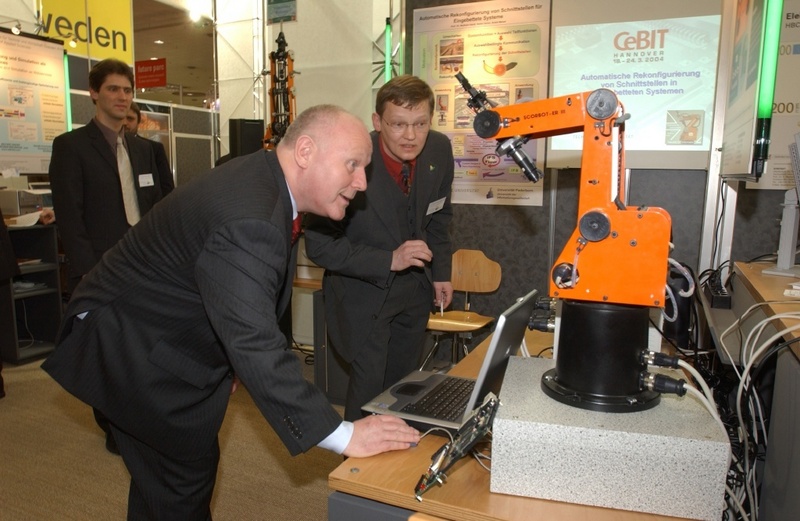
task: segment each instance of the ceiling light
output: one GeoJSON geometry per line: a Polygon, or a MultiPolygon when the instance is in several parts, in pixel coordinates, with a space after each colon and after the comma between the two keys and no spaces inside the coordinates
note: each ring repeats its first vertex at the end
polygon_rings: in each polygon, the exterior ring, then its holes
{"type": "Polygon", "coordinates": [[[160,59],[157,57],[151,57],[150,60],[153,61],[160,59]]]}
{"type": "Polygon", "coordinates": [[[76,48],[77,46],[77,40],[76,38],[72,38],[69,42],[69,46],[72,48],[76,48]]]}
{"type": "Polygon", "coordinates": [[[8,24],[15,24],[11,29],[12,33],[15,35],[19,35],[21,32],[22,27],[20,21],[18,20],[9,20],[1,22],[0,23],[1,24],[3,25],[8,24]]]}
{"type": "Polygon", "coordinates": [[[164,41],[159,39],[157,40],[155,40],[154,43],[158,45],[163,45],[164,43],[164,41]]]}

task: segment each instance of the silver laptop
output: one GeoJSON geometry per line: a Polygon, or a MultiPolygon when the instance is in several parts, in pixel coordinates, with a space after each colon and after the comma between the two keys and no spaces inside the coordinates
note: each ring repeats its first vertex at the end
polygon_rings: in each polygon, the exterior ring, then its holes
{"type": "Polygon", "coordinates": [[[499,395],[509,357],[517,352],[523,340],[525,332],[534,309],[537,291],[534,290],[518,300],[498,318],[496,327],[477,379],[465,378],[427,371],[414,371],[361,408],[368,413],[395,415],[423,432],[435,427],[456,431],[473,410],[480,405],[489,392],[499,395]]]}

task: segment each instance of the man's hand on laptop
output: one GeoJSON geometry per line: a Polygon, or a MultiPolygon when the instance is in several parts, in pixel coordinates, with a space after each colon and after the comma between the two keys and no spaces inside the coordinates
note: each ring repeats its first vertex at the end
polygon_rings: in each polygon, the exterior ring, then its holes
{"type": "Polygon", "coordinates": [[[417,444],[420,439],[420,433],[415,429],[407,425],[402,419],[384,415],[372,415],[353,422],[354,428],[352,437],[343,454],[349,457],[366,457],[393,450],[403,450],[417,444]]]}

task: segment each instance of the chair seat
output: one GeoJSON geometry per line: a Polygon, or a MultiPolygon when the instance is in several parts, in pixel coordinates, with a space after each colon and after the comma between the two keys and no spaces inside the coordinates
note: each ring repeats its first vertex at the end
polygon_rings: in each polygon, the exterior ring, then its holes
{"type": "Polygon", "coordinates": [[[478,330],[492,323],[495,318],[488,316],[484,316],[474,312],[466,311],[446,311],[443,315],[438,313],[431,313],[427,325],[428,330],[450,333],[470,332],[478,330]]]}
{"type": "Polygon", "coordinates": [[[470,294],[479,293],[490,293],[496,291],[500,286],[502,270],[499,263],[490,259],[480,250],[460,249],[452,253],[451,282],[453,291],[464,294],[462,310],[453,310],[442,313],[433,312],[429,317],[427,329],[434,339],[433,346],[426,355],[419,369],[424,369],[436,353],[440,345],[440,336],[452,336],[451,352],[453,364],[458,362],[460,353],[469,354],[469,344],[473,339],[473,333],[494,323],[496,318],[479,314],[471,311],[470,294]]]}

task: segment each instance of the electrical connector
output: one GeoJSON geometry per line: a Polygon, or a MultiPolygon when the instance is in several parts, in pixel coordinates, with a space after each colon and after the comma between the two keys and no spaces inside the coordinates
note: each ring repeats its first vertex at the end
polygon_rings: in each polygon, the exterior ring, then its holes
{"type": "Polygon", "coordinates": [[[528,323],[528,329],[532,330],[536,330],[544,332],[555,332],[555,315],[551,312],[547,312],[543,313],[535,310],[528,323]]]}
{"type": "Polygon", "coordinates": [[[646,351],[642,353],[642,363],[648,365],[652,365],[660,367],[677,368],[679,367],[679,359],[677,356],[673,356],[658,352],[650,351],[646,351]]]}
{"type": "Polygon", "coordinates": [[[656,373],[642,372],[640,375],[640,385],[649,390],[662,393],[674,394],[681,396],[686,395],[686,381],[682,379],[677,379],[656,373]]]}
{"type": "Polygon", "coordinates": [[[708,281],[703,287],[704,294],[708,302],[712,308],[721,309],[731,309],[731,297],[726,288],[722,285],[720,281],[715,278],[708,281]]]}

